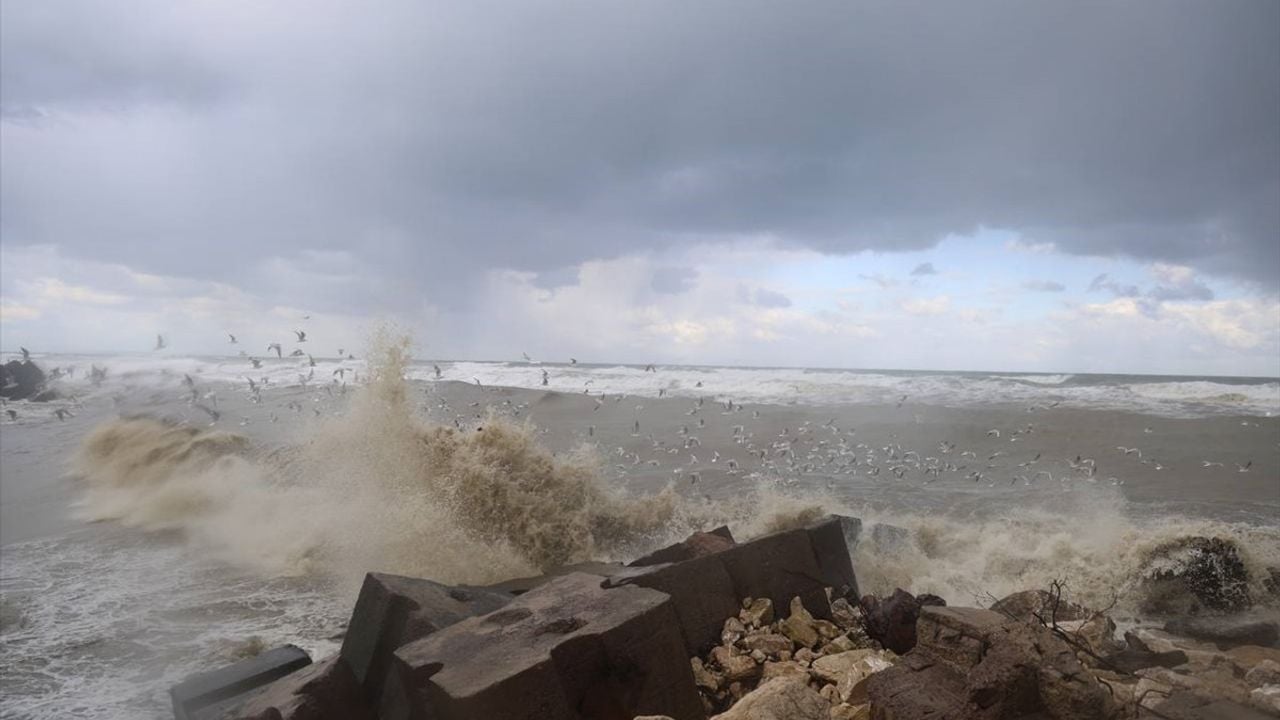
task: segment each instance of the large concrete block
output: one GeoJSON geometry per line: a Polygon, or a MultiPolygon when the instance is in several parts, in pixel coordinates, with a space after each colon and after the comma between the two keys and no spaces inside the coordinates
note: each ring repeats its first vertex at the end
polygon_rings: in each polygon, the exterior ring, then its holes
{"type": "Polygon", "coordinates": [[[484,587],[488,590],[505,593],[512,595],[520,595],[544,584],[554,579],[571,573],[578,572],[607,577],[623,570],[624,566],[620,563],[593,562],[589,561],[564,566],[550,571],[542,575],[511,579],[484,587]]]}
{"type": "Polygon", "coordinates": [[[857,601],[860,596],[855,572],[849,550],[857,546],[862,529],[861,519],[835,515],[831,515],[819,521],[807,529],[816,559],[826,585],[834,590],[837,595],[857,601]]]}
{"type": "Polygon", "coordinates": [[[339,655],[333,655],[326,659],[299,670],[276,681],[246,700],[241,708],[230,716],[239,720],[374,720],[374,714],[352,672],[339,655]]]}
{"type": "Polygon", "coordinates": [[[202,720],[219,716],[247,694],[310,664],[311,660],[305,651],[293,645],[287,645],[267,651],[256,656],[213,671],[193,675],[169,690],[176,720],[202,720]]]}
{"type": "Polygon", "coordinates": [[[708,532],[698,532],[681,542],[662,548],[629,563],[628,567],[639,567],[684,561],[716,553],[734,546],[735,542],[727,526],[721,526],[708,532]]]}
{"type": "Polygon", "coordinates": [[[805,607],[816,617],[830,619],[830,607],[825,591],[829,579],[819,565],[807,530],[790,530],[762,537],[727,550],[712,557],[719,559],[732,579],[737,597],[770,598],[775,608],[788,608],[793,597],[800,597],[805,607]]]}
{"type": "Polygon", "coordinates": [[[664,714],[683,719],[699,719],[704,717],[670,598],[662,592],[634,586],[603,588],[601,577],[577,572],[548,582],[489,615],[468,619],[402,647],[395,654],[395,670],[389,678],[379,709],[382,720],[581,720],[631,720],[635,715],[664,714]]]}
{"type": "Polygon", "coordinates": [[[481,588],[451,587],[427,580],[379,573],[368,573],[366,577],[346,632],[340,654],[371,702],[376,702],[381,696],[386,675],[394,651],[402,645],[470,617],[496,610],[511,600],[511,595],[481,588]]]}
{"type": "Polygon", "coordinates": [[[718,643],[724,620],[739,613],[739,597],[732,578],[722,562],[720,553],[673,564],[629,568],[614,575],[605,582],[608,587],[633,585],[663,592],[671,597],[687,656],[702,654],[710,647],[718,643]]]}

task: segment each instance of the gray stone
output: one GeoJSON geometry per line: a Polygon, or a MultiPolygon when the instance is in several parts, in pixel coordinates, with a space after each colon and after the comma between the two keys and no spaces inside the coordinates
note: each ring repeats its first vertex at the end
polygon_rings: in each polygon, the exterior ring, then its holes
{"type": "Polygon", "coordinates": [[[582,717],[627,720],[637,715],[661,713],[693,720],[705,717],[670,597],[663,593],[638,586],[603,587],[599,576],[577,573],[558,578],[516,599],[504,608],[484,616],[470,618],[404,646],[395,652],[395,664],[379,706],[382,720],[458,720],[480,718],[511,720],[577,720],[582,717]]]}
{"type": "Polygon", "coordinates": [[[626,569],[605,581],[608,587],[618,587],[631,585],[653,589],[671,596],[678,622],[677,626],[684,642],[687,656],[700,655],[719,641],[724,621],[737,613],[739,605],[733,581],[720,559],[725,553],[692,559],[679,563],[626,569]]]}
{"type": "Polygon", "coordinates": [[[1226,649],[1246,645],[1253,645],[1265,647],[1275,645],[1280,638],[1280,630],[1275,622],[1242,617],[1201,617],[1197,618],[1177,618],[1166,623],[1164,631],[1214,643],[1221,649],[1226,649]]]}
{"type": "Polygon", "coordinates": [[[730,710],[716,716],[713,720],[829,720],[830,706],[818,692],[810,688],[805,677],[796,675],[785,675],[764,683],[738,701],[730,710]]]}
{"type": "Polygon", "coordinates": [[[735,542],[727,527],[722,526],[709,532],[695,533],[682,542],[660,549],[631,562],[628,566],[639,567],[683,561],[716,553],[734,546],[735,542]]]}
{"type": "Polygon", "coordinates": [[[197,720],[220,715],[239,703],[243,696],[310,664],[311,660],[307,653],[294,645],[285,645],[219,669],[191,676],[169,690],[176,720],[197,720]]]}
{"type": "Polygon", "coordinates": [[[451,587],[427,580],[380,573],[368,573],[365,578],[346,632],[340,653],[371,703],[381,697],[386,676],[394,651],[406,643],[475,615],[491,612],[509,603],[513,596],[481,588],[451,587]]]}
{"type": "Polygon", "coordinates": [[[354,675],[340,656],[335,655],[279,679],[247,700],[244,706],[233,715],[240,720],[374,720],[374,715],[354,675]]]}

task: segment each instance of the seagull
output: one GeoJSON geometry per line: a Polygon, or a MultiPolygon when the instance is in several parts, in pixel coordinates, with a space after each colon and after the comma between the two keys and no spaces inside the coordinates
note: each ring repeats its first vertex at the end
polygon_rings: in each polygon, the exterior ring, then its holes
{"type": "Polygon", "coordinates": [[[256,358],[249,358],[249,359],[255,369],[261,369],[261,361],[256,358]]]}
{"type": "Polygon", "coordinates": [[[221,413],[201,403],[196,403],[194,406],[208,414],[212,419],[212,424],[217,422],[220,419],[221,413]]]}
{"type": "Polygon", "coordinates": [[[345,380],[345,376],[346,368],[338,368],[333,371],[333,375],[337,375],[345,380]]]}
{"type": "Polygon", "coordinates": [[[543,369],[542,372],[542,383],[541,381],[542,386],[547,386],[549,383],[549,374],[547,370],[543,369]]]}
{"type": "Polygon", "coordinates": [[[996,429],[991,429],[986,432],[987,437],[993,437],[1000,438],[1000,430],[996,429]]]}
{"type": "Polygon", "coordinates": [[[576,365],[578,361],[576,359],[571,357],[570,360],[570,364],[572,365],[576,365]]]}
{"type": "Polygon", "coordinates": [[[523,352],[522,352],[522,356],[523,360],[527,363],[531,363],[532,359],[527,353],[523,352]]]}
{"type": "Polygon", "coordinates": [[[314,368],[316,365],[316,363],[313,357],[309,354],[307,354],[307,355],[309,362],[309,366],[314,368]]]}
{"type": "Polygon", "coordinates": [[[30,362],[30,354],[29,350],[24,347],[20,347],[20,351],[22,355],[23,361],[25,363],[30,362]]]}
{"type": "Polygon", "coordinates": [[[12,409],[6,409],[6,413],[10,416],[11,421],[16,421],[18,416],[16,410],[12,409]]]}
{"type": "Polygon", "coordinates": [[[337,352],[338,357],[341,358],[345,354],[343,349],[339,348],[337,352]]]}
{"type": "Polygon", "coordinates": [[[66,417],[74,417],[74,415],[68,410],[61,408],[59,408],[54,411],[55,416],[61,421],[65,421],[66,417]]]}
{"type": "Polygon", "coordinates": [[[229,340],[229,344],[238,344],[238,340],[234,334],[228,333],[229,340]]]}
{"type": "Polygon", "coordinates": [[[654,365],[652,364],[647,364],[644,370],[646,372],[655,372],[656,374],[656,369],[654,365]]]}
{"type": "Polygon", "coordinates": [[[270,343],[267,348],[269,352],[273,350],[277,353],[278,358],[282,358],[282,351],[280,343],[270,343]]]}
{"type": "Polygon", "coordinates": [[[302,342],[307,342],[306,331],[296,330],[292,332],[294,332],[297,337],[297,342],[301,343],[302,342]]]}
{"type": "Polygon", "coordinates": [[[162,335],[157,334],[156,339],[156,345],[154,349],[158,351],[167,347],[167,343],[162,335]]]}
{"type": "Polygon", "coordinates": [[[442,372],[437,364],[433,364],[432,368],[433,367],[436,379],[440,379],[442,376],[442,372]]]}
{"type": "Polygon", "coordinates": [[[1125,455],[1136,454],[1140,460],[1142,456],[1140,448],[1128,448],[1121,446],[1117,446],[1117,450],[1121,451],[1125,455]]]}
{"type": "Polygon", "coordinates": [[[1252,461],[1248,461],[1244,466],[1237,463],[1237,472],[1244,473],[1249,472],[1252,465],[1252,461]]]}

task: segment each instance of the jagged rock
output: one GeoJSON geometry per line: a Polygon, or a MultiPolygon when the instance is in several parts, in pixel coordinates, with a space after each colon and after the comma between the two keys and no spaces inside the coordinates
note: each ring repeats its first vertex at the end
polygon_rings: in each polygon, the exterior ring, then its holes
{"type": "Polygon", "coordinates": [[[1096,615],[1087,620],[1060,622],[1058,627],[1072,637],[1074,641],[1082,645],[1094,653],[1100,655],[1119,652],[1126,646],[1115,638],[1116,627],[1114,621],[1104,615],[1096,615]]]}
{"type": "Polygon", "coordinates": [[[826,642],[842,635],[843,631],[836,625],[829,621],[819,619],[815,619],[812,624],[815,630],[817,631],[821,641],[826,642]]]}
{"type": "MultiPolygon", "coordinates": [[[[11,360],[0,367],[0,397],[11,400],[37,399],[45,388],[46,382],[46,377],[44,373],[34,362],[26,361],[11,360]]],[[[46,397],[39,400],[53,399],[46,397]]]]}
{"type": "Polygon", "coordinates": [[[819,694],[832,705],[836,705],[840,702],[839,698],[838,689],[835,684],[824,684],[819,691],[819,694]]]}
{"type": "Polygon", "coordinates": [[[753,680],[761,676],[762,668],[752,657],[741,655],[732,655],[725,658],[719,664],[726,680],[730,682],[741,682],[753,680]]]}
{"type": "Polygon", "coordinates": [[[670,595],[638,586],[603,587],[600,577],[579,573],[558,578],[515,599],[501,610],[461,621],[399,648],[378,711],[383,720],[429,717],[444,720],[467,718],[501,718],[513,720],[575,720],[581,717],[621,718],[660,711],[684,719],[704,716],[670,595]]]}
{"type": "Polygon", "coordinates": [[[1270,660],[1264,660],[1252,668],[1245,674],[1244,679],[1251,687],[1256,688],[1268,685],[1280,685],[1280,663],[1270,660]]]}
{"type": "Polygon", "coordinates": [[[1274,716],[1280,716],[1280,685],[1268,685],[1252,690],[1250,697],[1250,703],[1255,707],[1270,713],[1274,716]]]}
{"type": "Polygon", "coordinates": [[[857,648],[856,644],[846,635],[841,635],[836,637],[820,649],[823,655],[832,655],[849,651],[857,648]]]}
{"type": "Polygon", "coordinates": [[[860,626],[859,617],[858,613],[850,603],[844,598],[837,598],[832,601],[831,606],[832,619],[837,625],[846,630],[849,630],[860,626]]]}
{"type": "Polygon", "coordinates": [[[697,532],[682,542],[660,549],[629,563],[632,568],[684,561],[717,553],[730,548],[736,544],[727,527],[722,526],[709,532],[697,532]]]}
{"type": "Polygon", "coordinates": [[[340,656],[334,655],[275,681],[260,693],[250,698],[235,717],[245,720],[373,720],[374,716],[353,673],[340,656]]]}
{"type": "Polygon", "coordinates": [[[1146,580],[1146,589],[1143,607],[1144,612],[1171,614],[1186,614],[1204,608],[1225,611],[1236,611],[1248,608],[1252,604],[1248,589],[1249,575],[1235,543],[1227,538],[1186,537],[1165,544],[1152,551],[1142,573],[1146,580]]]}
{"type": "Polygon", "coordinates": [[[838,695],[842,702],[852,704],[859,704],[868,702],[867,684],[870,678],[877,673],[892,668],[893,664],[878,653],[873,652],[855,661],[844,672],[837,685],[838,695]]]}
{"type": "Polygon", "coordinates": [[[285,645],[218,669],[190,676],[169,690],[175,717],[179,720],[193,720],[218,717],[242,705],[249,694],[311,664],[311,660],[307,653],[294,645],[285,645]]]}
{"type": "Polygon", "coordinates": [[[746,632],[746,628],[740,620],[736,617],[731,617],[726,619],[721,633],[721,640],[722,644],[729,645],[733,644],[741,640],[746,632]]]}
{"type": "Polygon", "coordinates": [[[763,627],[772,623],[774,618],[773,604],[769,598],[746,598],[743,602],[739,615],[740,620],[749,627],[763,627]]]}
{"type": "Polygon", "coordinates": [[[871,716],[871,709],[869,705],[865,704],[852,705],[845,703],[841,703],[833,706],[830,711],[830,720],[870,720],[871,716]]]}
{"type": "Polygon", "coordinates": [[[750,652],[749,655],[756,663],[761,663],[765,662],[768,656],[762,651],[757,649],[750,652]]]}
{"type": "Polygon", "coordinates": [[[990,609],[1012,619],[1027,621],[1034,621],[1037,615],[1048,624],[1054,617],[1058,622],[1087,620],[1092,614],[1089,610],[1077,604],[1059,600],[1055,616],[1054,611],[1054,596],[1045,590],[1028,590],[1009,595],[993,604],[990,609]]]}
{"type": "Polygon", "coordinates": [[[794,597],[791,603],[789,616],[780,623],[779,629],[784,635],[803,647],[812,648],[816,646],[820,638],[817,630],[814,625],[814,618],[808,611],[799,597],[794,597]]]}
{"type": "Polygon", "coordinates": [[[792,641],[786,636],[774,633],[763,633],[765,634],[748,635],[742,639],[742,645],[749,651],[759,650],[768,655],[775,656],[783,652],[791,651],[793,647],[792,641]]]}
{"type": "Polygon", "coordinates": [[[1197,618],[1176,618],[1166,623],[1164,627],[1165,631],[1213,643],[1222,649],[1245,645],[1270,646],[1280,640],[1280,629],[1275,622],[1245,618],[1219,617],[1201,617],[1197,618]]]}
{"type": "Polygon", "coordinates": [[[774,679],[762,684],[753,691],[747,694],[726,712],[716,716],[713,720],[828,720],[830,705],[815,691],[809,687],[805,678],[798,676],[788,676],[774,679]]]}
{"type": "Polygon", "coordinates": [[[713,692],[719,689],[723,681],[722,677],[710,670],[706,668],[702,660],[697,657],[693,657],[690,661],[691,667],[696,685],[709,691],[713,692]]]}
{"type": "Polygon", "coordinates": [[[833,655],[827,655],[817,658],[812,662],[811,671],[815,677],[828,683],[839,683],[849,669],[853,667],[860,659],[877,654],[875,650],[868,649],[857,649],[833,655]]]}
{"type": "Polygon", "coordinates": [[[1017,713],[1043,712],[1053,718],[1106,718],[1113,710],[1111,695],[1096,678],[1084,671],[1071,648],[1043,627],[1024,623],[1005,623],[988,634],[989,649],[967,677],[967,695],[971,702],[987,710],[998,705],[1003,709],[992,717],[1017,717],[1017,713]]]}
{"type": "Polygon", "coordinates": [[[882,600],[874,596],[868,595],[862,598],[861,605],[864,616],[864,627],[868,636],[878,641],[883,646],[901,655],[912,649],[916,641],[916,622],[919,616],[920,605],[912,595],[901,589],[897,589],[890,597],[882,600]]]}
{"type": "Polygon", "coordinates": [[[941,662],[957,672],[965,673],[979,662],[986,647],[986,637],[995,628],[1008,620],[993,611],[975,608],[945,607],[931,607],[923,610],[918,622],[918,651],[913,654],[941,662]]]}
{"type": "Polygon", "coordinates": [[[1251,668],[1265,660],[1272,660],[1280,664],[1280,648],[1244,645],[1226,650],[1225,654],[1239,666],[1243,668],[1251,668]]]}

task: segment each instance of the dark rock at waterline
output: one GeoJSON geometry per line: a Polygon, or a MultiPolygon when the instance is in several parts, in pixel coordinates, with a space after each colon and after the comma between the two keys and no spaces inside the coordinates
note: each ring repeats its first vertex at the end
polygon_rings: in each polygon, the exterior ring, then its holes
{"type": "Polygon", "coordinates": [[[236,720],[374,720],[374,713],[365,700],[353,673],[340,656],[336,655],[294,672],[276,681],[245,702],[244,706],[232,715],[236,720]]]}
{"type": "Polygon", "coordinates": [[[1133,673],[1141,669],[1155,667],[1173,668],[1188,662],[1188,657],[1185,652],[1178,650],[1157,653],[1151,650],[1149,646],[1134,634],[1130,632],[1125,632],[1125,649],[1104,656],[1101,661],[1105,667],[1122,672],[1133,673]]]}
{"type": "Polygon", "coordinates": [[[0,367],[0,397],[11,400],[21,400],[28,399],[44,401],[54,398],[49,392],[45,391],[46,379],[45,373],[34,363],[28,360],[24,361],[12,360],[0,367]]]}
{"type": "Polygon", "coordinates": [[[311,660],[307,653],[294,645],[286,645],[219,669],[191,676],[171,689],[170,695],[176,720],[203,720],[222,717],[231,707],[239,705],[245,695],[311,664],[311,660]]]}
{"type": "MultiPolygon", "coordinates": [[[[896,589],[892,595],[883,599],[870,595],[864,596],[860,602],[864,615],[864,627],[867,635],[885,647],[900,655],[909,651],[915,646],[917,637],[916,626],[922,604],[916,597],[901,589],[896,589]]],[[[941,600],[933,596],[927,596],[931,603],[941,600]]]]}
{"type": "Polygon", "coordinates": [[[1249,575],[1235,543],[1229,539],[1193,536],[1162,544],[1150,554],[1144,574],[1147,581],[1143,611],[1168,614],[1184,614],[1204,609],[1223,611],[1237,611],[1249,608],[1252,603],[1248,587],[1249,575]]]}
{"type": "Polygon", "coordinates": [[[1275,646],[1280,638],[1280,629],[1275,622],[1250,618],[1216,617],[1201,617],[1197,618],[1177,618],[1166,623],[1163,629],[1168,632],[1214,643],[1222,650],[1244,645],[1252,645],[1265,647],[1275,646]]]}

